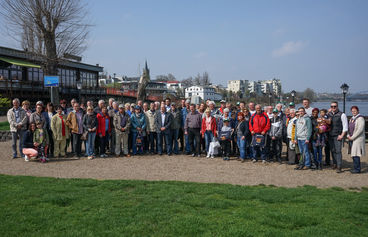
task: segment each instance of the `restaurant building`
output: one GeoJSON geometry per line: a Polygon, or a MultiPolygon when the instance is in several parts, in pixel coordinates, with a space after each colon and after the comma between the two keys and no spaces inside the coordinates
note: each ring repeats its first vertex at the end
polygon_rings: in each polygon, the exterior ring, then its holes
{"type": "MultiPolygon", "coordinates": [[[[32,102],[40,100],[45,102],[50,101],[50,89],[44,86],[44,74],[41,67],[42,63],[42,59],[28,52],[4,47],[0,47],[0,96],[10,98],[19,98],[21,101],[26,99],[32,102]]],[[[96,65],[91,65],[79,62],[81,60],[71,60],[63,59],[59,64],[58,70],[59,82],[59,95],[60,99],[65,99],[69,100],[73,98],[80,98],[81,101],[103,99],[110,97],[105,88],[101,88],[98,81],[99,73],[103,71],[103,67],[96,65]]]]}

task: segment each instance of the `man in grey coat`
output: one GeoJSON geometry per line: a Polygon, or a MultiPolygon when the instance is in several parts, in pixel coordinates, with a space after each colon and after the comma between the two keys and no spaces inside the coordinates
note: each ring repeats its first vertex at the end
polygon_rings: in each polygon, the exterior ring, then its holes
{"type": "Polygon", "coordinates": [[[155,118],[155,123],[157,135],[158,151],[159,155],[162,155],[163,149],[163,138],[165,138],[166,147],[167,153],[170,157],[172,154],[171,144],[170,137],[170,131],[172,120],[172,114],[168,112],[166,112],[166,107],[165,105],[161,105],[160,110],[160,112],[156,113],[155,118]]]}
{"type": "Polygon", "coordinates": [[[12,102],[13,104],[13,108],[9,109],[7,113],[7,118],[10,125],[10,130],[12,134],[12,141],[13,159],[17,157],[17,139],[19,135],[19,151],[21,155],[21,157],[25,157],[22,151],[22,145],[23,135],[27,127],[28,118],[25,111],[19,106],[20,102],[18,98],[14,98],[12,102]]]}

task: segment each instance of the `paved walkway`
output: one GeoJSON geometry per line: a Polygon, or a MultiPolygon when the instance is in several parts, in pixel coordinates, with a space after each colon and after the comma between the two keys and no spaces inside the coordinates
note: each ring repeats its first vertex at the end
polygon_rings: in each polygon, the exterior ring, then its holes
{"type": "Polygon", "coordinates": [[[16,175],[39,176],[66,178],[122,179],[151,180],[167,180],[184,181],[208,183],[225,183],[241,185],[256,185],[260,184],[290,187],[294,187],[306,185],[311,185],[323,188],[337,186],[345,188],[355,188],[368,187],[368,161],[367,157],[363,158],[363,173],[358,175],[353,175],[348,171],[352,164],[344,149],[344,168],[345,173],[337,174],[333,169],[327,169],[320,171],[305,170],[301,171],[295,171],[293,166],[284,164],[280,165],[275,163],[263,164],[260,162],[254,164],[250,162],[241,163],[235,160],[225,162],[221,159],[193,158],[189,156],[182,155],[176,156],[137,156],[129,158],[99,158],[92,160],[87,160],[85,157],[79,160],[69,159],[63,159],[51,161],[45,164],[37,162],[26,162],[22,159],[11,159],[11,142],[0,143],[0,174],[16,175]]]}

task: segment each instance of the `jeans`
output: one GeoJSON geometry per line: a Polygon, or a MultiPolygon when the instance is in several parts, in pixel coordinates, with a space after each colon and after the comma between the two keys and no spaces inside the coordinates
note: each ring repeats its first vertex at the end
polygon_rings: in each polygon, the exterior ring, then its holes
{"type": "Polygon", "coordinates": [[[17,138],[19,134],[19,151],[21,155],[22,158],[24,155],[22,150],[23,146],[22,147],[23,136],[25,131],[23,130],[19,130],[16,132],[12,132],[12,143],[13,157],[17,157],[17,138]]]}
{"type": "Polygon", "coordinates": [[[170,139],[170,134],[165,133],[161,132],[159,133],[157,133],[157,137],[158,151],[159,154],[162,154],[163,150],[163,139],[165,139],[167,154],[171,154],[172,153],[171,148],[172,147],[170,139]]]}
{"type": "Polygon", "coordinates": [[[94,154],[95,140],[96,136],[96,132],[88,132],[86,144],[86,152],[87,156],[93,156],[94,154]]]}
{"type": "Polygon", "coordinates": [[[240,156],[241,159],[245,159],[246,157],[246,139],[243,140],[241,136],[238,136],[237,139],[237,145],[239,150],[240,156]]]}
{"type": "Polygon", "coordinates": [[[150,132],[147,137],[149,140],[149,151],[152,153],[157,152],[158,148],[157,143],[157,133],[155,132],[150,132]]]}
{"type": "Polygon", "coordinates": [[[263,148],[259,146],[252,146],[252,158],[256,160],[258,160],[257,155],[257,153],[259,150],[261,157],[262,160],[266,160],[266,149],[264,146],[263,148]]]}
{"type": "Polygon", "coordinates": [[[342,155],[341,151],[342,147],[342,140],[338,141],[337,138],[337,136],[330,136],[329,138],[329,142],[330,148],[332,152],[333,163],[337,165],[338,168],[341,168],[342,164],[342,155]]]}
{"type": "Polygon", "coordinates": [[[204,137],[205,139],[205,144],[207,154],[209,150],[209,146],[213,139],[213,135],[214,136],[212,131],[205,131],[204,137]]]}
{"type": "Polygon", "coordinates": [[[360,157],[356,156],[352,157],[353,159],[354,170],[358,172],[361,172],[360,157]]]}
{"type": "Polygon", "coordinates": [[[191,147],[192,152],[197,155],[200,155],[200,148],[201,144],[200,143],[200,128],[188,128],[188,135],[189,143],[191,147]],[[196,144],[195,146],[194,142],[195,140],[196,144]]]}
{"type": "Polygon", "coordinates": [[[310,155],[308,147],[308,144],[304,141],[306,140],[298,140],[298,145],[300,152],[303,156],[304,160],[303,165],[309,167],[311,166],[310,155]]]}
{"type": "Polygon", "coordinates": [[[317,141],[313,141],[312,144],[313,148],[313,152],[314,158],[316,164],[322,164],[322,148],[324,147],[320,146],[317,146],[317,141]]]}
{"type": "Polygon", "coordinates": [[[179,129],[171,129],[170,136],[170,140],[172,148],[173,147],[172,149],[174,154],[178,154],[179,149],[178,145],[179,146],[178,142],[179,134],[179,129]]]}
{"type": "Polygon", "coordinates": [[[75,153],[76,156],[80,157],[82,156],[81,153],[81,134],[72,133],[73,149],[75,153]]]}
{"type": "Polygon", "coordinates": [[[191,151],[191,149],[189,141],[189,136],[187,133],[185,136],[184,134],[185,142],[185,151],[186,153],[190,153],[191,151]]]}

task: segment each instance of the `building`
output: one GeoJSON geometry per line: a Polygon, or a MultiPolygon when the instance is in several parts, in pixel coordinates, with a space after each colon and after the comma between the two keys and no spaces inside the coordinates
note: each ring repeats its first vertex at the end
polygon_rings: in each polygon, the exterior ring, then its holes
{"type": "MultiPolygon", "coordinates": [[[[43,63],[42,59],[34,56],[28,52],[4,47],[0,47],[0,94],[4,97],[13,98],[17,97],[21,100],[29,99],[32,103],[38,100],[50,101],[50,89],[44,86],[44,74],[41,67],[43,63]]],[[[103,66],[85,64],[78,61],[63,59],[59,64],[58,71],[59,81],[59,85],[58,89],[60,98],[66,99],[77,98],[87,98],[91,99],[104,98],[106,91],[98,86],[99,73],[103,71],[103,66]],[[80,89],[77,89],[77,84],[80,89]]]]}
{"type": "Polygon", "coordinates": [[[248,89],[250,93],[253,93],[258,95],[270,93],[270,91],[273,95],[280,96],[281,94],[281,80],[279,79],[275,79],[275,78],[271,80],[264,80],[254,81],[250,81],[248,85],[248,89]]]}
{"type": "Polygon", "coordinates": [[[240,91],[241,93],[245,93],[245,92],[248,88],[249,81],[247,80],[229,80],[228,83],[227,90],[232,92],[237,93],[240,91]]]}
{"type": "Polygon", "coordinates": [[[185,89],[185,98],[187,99],[192,97],[193,96],[199,96],[203,101],[207,100],[219,101],[223,98],[222,97],[220,94],[216,93],[214,88],[209,86],[192,86],[185,89]]]}

